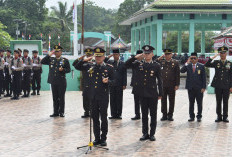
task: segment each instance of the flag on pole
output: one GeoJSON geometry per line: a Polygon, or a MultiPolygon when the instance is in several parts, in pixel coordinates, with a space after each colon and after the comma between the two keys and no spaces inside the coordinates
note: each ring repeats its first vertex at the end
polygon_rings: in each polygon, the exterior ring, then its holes
{"type": "Polygon", "coordinates": [[[73,2],[73,24],[75,21],[75,6],[73,2]]]}
{"type": "Polygon", "coordinates": [[[24,40],[24,34],[22,32],[22,40],[24,40]]]}
{"type": "Polygon", "coordinates": [[[60,47],[60,36],[58,34],[58,44],[60,47]]]}
{"type": "Polygon", "coordinates": [[[40,34],[41,37],[41,41],[42,40],[43,34],[41,32],[41,36],[40,34]]]}
{"type": "Polygon", "coordinates": [[[51,38],[51,35],[49,35],[49,53],[51,50],[50,42],[51,38]]]}
{"type": "Polygon", "coordinates": [[[31,39],[31,35],[29,35],[29,41],[31,39]]]}

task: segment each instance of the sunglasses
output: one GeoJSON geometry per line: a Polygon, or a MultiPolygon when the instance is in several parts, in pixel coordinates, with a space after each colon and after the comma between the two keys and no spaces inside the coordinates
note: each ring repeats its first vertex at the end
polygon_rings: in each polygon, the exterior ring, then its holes
{"type": "Polygon", "coordinates": [[[194,57],[189,58],[192,60],[196,60],[198,58],[194,57]]]}

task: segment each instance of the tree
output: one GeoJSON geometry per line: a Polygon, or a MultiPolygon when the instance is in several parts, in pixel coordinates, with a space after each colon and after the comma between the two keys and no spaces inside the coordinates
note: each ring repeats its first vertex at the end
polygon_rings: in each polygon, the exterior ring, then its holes
{"type": "Polygon", "coordinates": [[[6,32],[2,29],[5,29],[7,27],[5,26],[0,22],[0,47],[6,49],[4,48],[8,48],[10,45],[11,36],[6,32]]]}

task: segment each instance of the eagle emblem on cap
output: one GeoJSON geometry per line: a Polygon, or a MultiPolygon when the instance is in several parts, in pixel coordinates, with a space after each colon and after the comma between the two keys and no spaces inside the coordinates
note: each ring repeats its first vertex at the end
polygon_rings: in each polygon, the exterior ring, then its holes
{"type": "Polygon", "coordinates": [[[90,49],[87,49],[87,52],[90,52],[90,49]]]}
{"type": "Polygon", "coordinates": [[[100,52],[100,51],[99,47],[97,50],[96,48],[96,52],[100,52]]]}
{"type": "Polygon", "coordinates": [[[167,48],[166,53],[168,53],[169,52],[167,48]]]}
{"type": "Polygon", "coordinates": [[[55,49],[58,49],[58,46],[56,44],[55,49]]]}
{"type": "Polygon", "coordinates": [[[146,45],[145,50],[148,51],[149,49],[148,45],[147,47],[146,45]]]}
{"type": "Polygon", "coordinates": [[[224,47],[222,47],[221,50],[224,51],[224,47]]]}

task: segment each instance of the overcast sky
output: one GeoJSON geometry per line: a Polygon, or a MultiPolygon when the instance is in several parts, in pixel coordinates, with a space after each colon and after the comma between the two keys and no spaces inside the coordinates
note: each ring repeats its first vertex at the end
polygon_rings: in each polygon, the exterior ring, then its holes
{"type": "MultiPolygon", "coordinates": [[[[90,1],[94,1],[96,5],[103,7],[107,9],[118,9],[120,4],[121,3],[125,0],[92,0],[90,1]]],[[[68,8],[73,5],[74,0],[47,0],[46,5],[49,9],[52,6],[58,6],[57,3],[57,2],[61,1],[62,2],[67,2],[69,7],[68,8]]],[[[77,0],[77,4],[79,4],[83,1],[81,0],[77,0]]]]}

